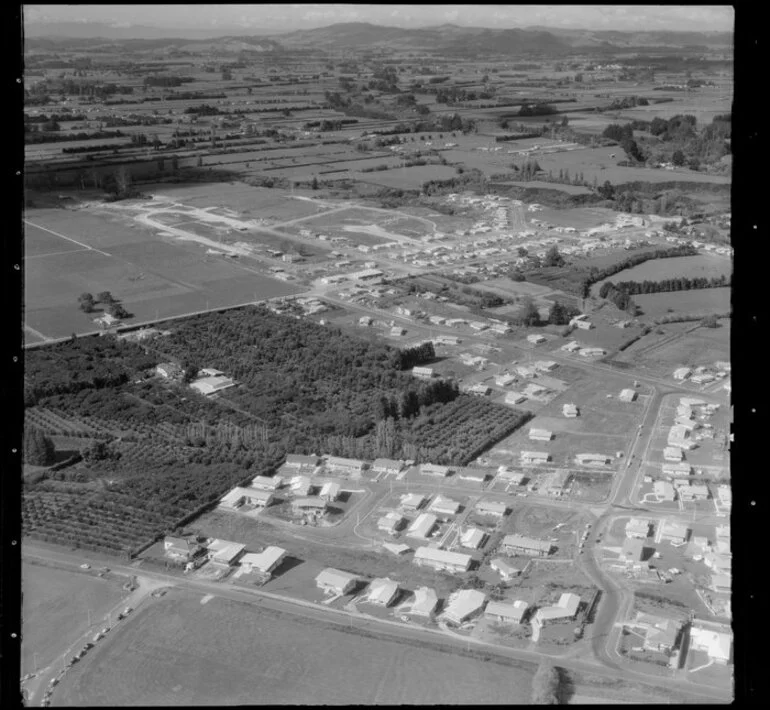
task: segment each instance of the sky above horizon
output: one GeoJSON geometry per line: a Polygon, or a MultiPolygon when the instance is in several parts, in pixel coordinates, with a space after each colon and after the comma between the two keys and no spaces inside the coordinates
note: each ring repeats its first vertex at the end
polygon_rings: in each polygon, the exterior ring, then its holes
{"type": "Polygon", "coordinates": [[[246,5],[23,5],[23,21],[68,22],[96,22],[119,26],[140,25],[165,28],[193,29],[240,28],[244,30],[283,31],[321,27],[344,22],[370,22],[374,24],[411,28],[453,23],[461,26],[492,27],[500,29],[537,25],[569,29],[644,31],[649,30],[698,31],[732,31],[734,18],[733,6],[642,6],[620,5],[615,6],[535,5],[413,5],[397,4],[377,5],[355,4],[264,4],[246,5]]]}

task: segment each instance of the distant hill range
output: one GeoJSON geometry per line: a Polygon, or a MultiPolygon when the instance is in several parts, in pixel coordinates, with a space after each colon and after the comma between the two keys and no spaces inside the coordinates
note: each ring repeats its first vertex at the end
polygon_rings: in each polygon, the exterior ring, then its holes
{"type": "Polygon", "coordinates": [[[178,30],[144,26],[112,26],[100,23],[70,22],[53,23],[29,22],[24,27],[27,49],[42,49],[70,47],[94,47],[102,45],[120,45],[130,50],[155,49],[165,46],[189,49],[218,49],[226,52],[304,49],[339,50],[368,48],[431,52],[447,55],[501,55],[521,56],[570,54],[584,50],[590,52],[607,52],[658,48],[667,50],[726,49],[732,47],[733,37],[731,32],[674,32],[656,31],[627,32],[608,30],[572,30],[537,27],[509,29],[494,29],[446,24],[434,27],[411,29],[383,26],[366,23],[342,23],[320,28],[283,33],[247,28],[224,28],[200,30],[178,30]]]}

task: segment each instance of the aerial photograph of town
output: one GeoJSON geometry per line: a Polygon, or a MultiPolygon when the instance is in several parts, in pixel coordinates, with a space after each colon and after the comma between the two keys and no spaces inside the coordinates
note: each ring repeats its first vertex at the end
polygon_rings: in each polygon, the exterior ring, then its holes
{"type": "Polygon", "coordinates": [[[731,6],[242,4],[238,5],[27,5],[23,7],[23,423],[21,497],[21,657],[16,695],[23,706],[732,704],[736,691],[731,603],[731,284],[731,215],[734,10],[731,6]]]}

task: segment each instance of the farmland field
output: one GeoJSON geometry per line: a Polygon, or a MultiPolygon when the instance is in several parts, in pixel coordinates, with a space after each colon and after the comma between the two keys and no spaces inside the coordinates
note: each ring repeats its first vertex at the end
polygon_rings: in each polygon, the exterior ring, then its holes
{"type": "Polygon", "coordinates": [[[682,313],[704,314],[715,313],[724,313],[731,310],[731,288],[727,287],[664,293],[634,295],[633,298],[648,319],[662,316],[671,311],[682,313]]]}
{"type": "Polygon", "coordinates": [[[236,305],[256,300],[295,293],[302,289],[270,278],[249,267],[205,254],[204,248],[199,245],[151,235],[149,231],[84,211],[52,210],[28,210],[27,217],[34,226],[27,231],[25,246],[31,258],[25,264],[25,323],[48,338],[64,337],[97,329],[92,320],[101,313],[85,314],[77,308],[77,297],[84,292],[96,293],[107,290],[121,300],[137,322],[212,308],[236,305]],[[83,247],[73,243],[67,237],[77,240],[83,247]],[[59,240],[60,250],[52,240],[59,240]]]}
{"type": "Polygon", "coordinates": [[[139,611],[119,633],[109,637],[100,648],[68,673],[53,698],[57,705],[71,706],[94,705],[374,704],[488,704],[528,702],[530,673],[523,668],[479,661],[430,648],[420,648],[396,642],[359,636],[317,621],[302,619],[217,598],[204,604],[192,594],[172,593],[161,601],[139,611]]]}
{"type": "Polygon", "coordinates": [[[418,166],[402,168],[386,171],[380,171],[356,174],[359,181],[389,187],[409,189],[416,189],[421,187],[424,182],[432,180],[444,180],[454,178],[457,174],[454,168],[442,165],[433,165],[429,166],[418,166]]]}
{"type": "Polygon", "coordinates": [[[513,185],[518,187],[536,189],[548,189],[561,191],[570,194],[590,194],[591,191],[585,186],[570,185],[566,184],[545,182],[541,181],[529,181],[525,182],[517,181],[508,181],[500,184],[507,185],[513,185]]]}
{"type": "Polygon", "coordinates": [[[656,281],[680,277],[693,278],[704,277],[709,278],[723,275],[730,275],[732,271],[731,260],[720,256],[708,254],[700,254],[696,256],[675,257],[651,260],[617,273],[607,279],[612,282],[649,280],[656,281]]]}
{"type": "Polygon", "coordinates": [[[95,624],[103,619],[102,615],[118,603],[125,595],[119,583],[87,574],[46,567],[41,565],[23,563],[22,568],[22,673],[33,672],[36,655],[38,669],[45,667],[67,650],[69,644],[88,629],[88,610],[95,624]]]}

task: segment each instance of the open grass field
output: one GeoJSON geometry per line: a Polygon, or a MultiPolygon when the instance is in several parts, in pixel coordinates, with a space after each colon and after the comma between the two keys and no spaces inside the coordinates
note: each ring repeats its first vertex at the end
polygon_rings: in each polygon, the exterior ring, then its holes
{"type": "Polygon", "coordinates": [[[651,260],[622,271],[607,279],[614,282],[627,281],[642,281],[647,280],[656,281],[680,277],[695,278],[704,277],[709,278],[723,275],[730,275],[732,271],[732,263],[730,259],[721,256],[709,254],[700,254],[696,256],[676,257],[651,260]]]}
{"type": "Polygon", "coordinates": [[[582,171],[585,180],[592,181],[595,176],[601,185],[607,179],[613,184],[639,181],[658,182],[684,181],[689,182],[707,182],[719,184],[730,184],[730,177],[710,175],[684,169],[672,171],[661,169],[621,167],[616,164],[626,158],[620,147],[606,147],[604,148],[590,148],[536,156],[539,165],[546,172],[550,170],[556,173],[561,169],[569,170],[571,175],[582,171]],[[615,154],[615,158],[611,158],[610,154],[615,154]]]}
{"type": "Polygon", "coordinates": [[[453,178],[458,175],[453,167],[440,165],[430,165],[428,166],[417,166],[401,168],[385,171],[377,171],[369,173],[356,173],[357,179],[362,182],[389,187],[405,189],[419,189],[424,182],[432,180],[444,180],[453,178]]]}
{"type": "Polygon", "coordinates": [[[561,191],[572,195],[583,194],[591,194],[589,188],[582,186],[554,183],[539,181],[529,181],[525,182],[519,181],[510,181],[501,184],[508,185],[513,185],[518,187],[536,189],[548,189],[561,191]]]}
{"type": "Polygon", "coordinates": [[[429,648],[420,648],[391,640],[367,638],[327,624],[215,598],[202,605],[200,597],[174,591],[159,602],[141,609],[121,631],[107,638],[98,651],[88,656],[68,673],[53,698],[60,706],[107,705],[174,705],[365,704],[478,704],[527,703],[530,687],[530,673],[525,668],[478,661],[429,648]]]}
{"type": "Polygon", "coordinates": [[[644,319],[656,318],[670,312],[694,314],[726,313],[731,310],[731,300],[732,290],[729,286],[721,288],[716,288],[664,293],[636,295],[632,297],[644,314],[644,319]]]}
{"type": "Polygon", "coordinates": [[[96,577],[90,573],[72,572],[29,563],[22,563],[22,642],[21,652],[22,674],[34,671],[36,660],[38,668],[42,669],[54,661],[66,651],[71,643],[88,630],[88,610],[95,625],[103,621],[105,613],[117,604],[125,595],[118,582],[96,577]]]}
{"type": "Polygon", "coordinates": [[[84,292],[110,291],[134,317],[127,322],[138,322],[295,293],[302,290],[262,274],[254,267],[206,254],[202,245],[157,236],[148,230],[114,218],[105,218],[98,210],[28,210],[24,245],[29,257],[25,264],[25,324],[47,337],[53,338],[97,330],[92,320],[101,313],[85,314],[77,308],[77,297],[84,292]]]}

